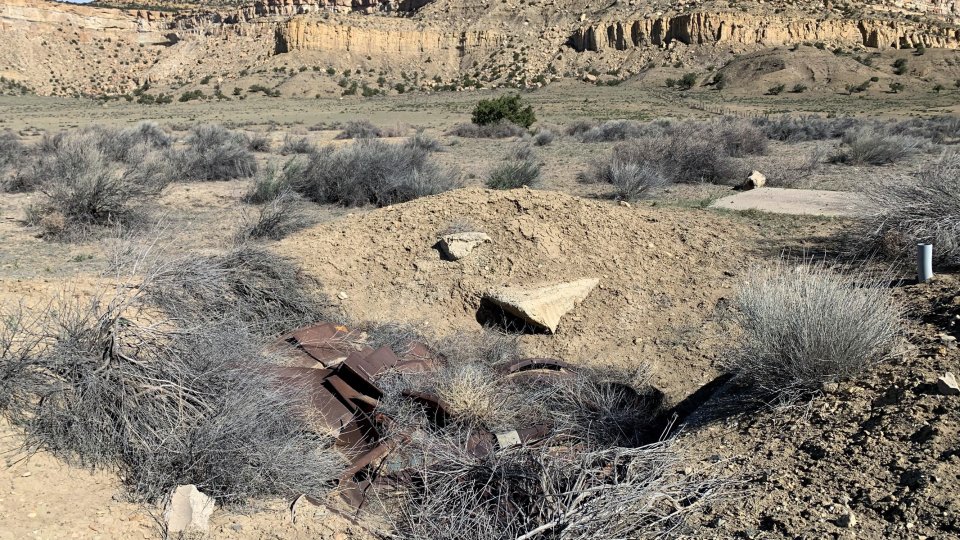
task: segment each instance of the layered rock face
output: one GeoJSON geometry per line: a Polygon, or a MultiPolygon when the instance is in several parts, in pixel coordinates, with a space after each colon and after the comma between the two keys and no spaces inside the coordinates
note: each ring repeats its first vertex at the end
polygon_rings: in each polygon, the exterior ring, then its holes
{"type": "Polygon", "coordinates": [[[895,21],[835,19],[824,20],[750,16],[742,13],[712,13],[698,12],[667,17],[608,22],[581,27],[572,34],[568,44],[579,52],[587,51],[624,50],[653,46],[666,46],[675,40],[688,45],[727,44],[770,47],[817,41],[853,46],[863,46],[873,48],[912,48],[922,44],[928,47],[957,49],[960,44],[960,30],[934,25],[895,21]]]}
{"type": "Polygon", "coordinates": [[[438,27],[422,25],[409,20],[366,21],[362,24],[333,24],[318,17],[293,17],[277,27],[277,53],[301,51],[342,52],[366,55],[390,55],[403,59],[417,58],[429,56],[432,61],[455,62],[468,51],[473,52],[495,49],[503,43],[505,36],[497,32],[444,30],[438,27]]]}

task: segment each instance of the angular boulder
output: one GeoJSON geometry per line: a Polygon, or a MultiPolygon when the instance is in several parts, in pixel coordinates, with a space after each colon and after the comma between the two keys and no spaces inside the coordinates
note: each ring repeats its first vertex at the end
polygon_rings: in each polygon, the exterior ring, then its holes
{"type": "Polygon", "coordinates": [[[938,390],[942,395],[951,396],[960,396],[960,385],[952,372],[946,372],[943,376],[939,377],[937,382],[938,390]]]}
{"type": "Polygon", "coordinates": [[[214,499],[199,491],[194,484],[177,486],[172,495],[165,516],[168,535],[175,536],[180,533],[191,532],[204,532],[208,530],[209,520],[215,508],[215,503],[214,499]]]}
{"type": "Polygon", "coordinates": [[[759,171],[753,170],[744,182],[738,186],[738,189],[745,191],[765,186],[767,180],[765,176],[761,173],[759,171]]]}
{"type": "Polygon", "coordinates": [[[505,311],[523,320],[527,323],[550,331],[554,334],[562,317],[585,299],[600,281],[594,278],[585,278],[576,281],[545,285],[531,288],[515,287],[505,287],[489,291],[484,297],[505,311]]]}
{"type": "Polygon", "coordinates": [[[439,247],[446,258],[454,261],[459,260],[467,256],[477,247],[485,243],[491,242],[491,238],[487,234],[480,232],[465,232],[446,235],[440,238],[439,247]]]}

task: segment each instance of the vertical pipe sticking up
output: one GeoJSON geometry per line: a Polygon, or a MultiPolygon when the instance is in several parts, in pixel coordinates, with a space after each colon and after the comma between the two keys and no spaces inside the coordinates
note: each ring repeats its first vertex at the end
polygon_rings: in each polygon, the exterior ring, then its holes
{"type": "Polygon", "coordinates": [[[933,252],[933,248],[931,244],[917,244],[917,265],[918,283],[924,283],[931,279],[933,275],[932,256],[933,252]]]}

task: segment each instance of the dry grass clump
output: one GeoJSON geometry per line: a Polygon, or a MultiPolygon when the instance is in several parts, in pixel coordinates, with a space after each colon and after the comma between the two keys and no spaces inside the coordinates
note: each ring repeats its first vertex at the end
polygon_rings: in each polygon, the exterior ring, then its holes
{"type": "Polygon", "coordinates": [[[581,176],[581,180],[590,183],[610,183],[615,189],[615,195],[619,200],[634,201],[653,195],[662,188],[670,184],[659,167],[653,167],[648,164],[623,161],[615,157],[609,162],[594,162],[589,172],[581,176]]]}
{"type": "Polygon", "coordinates": [[[669,121],[642,122],[630,120],[620,119],[616,120],[610,120],[597,125],[582,121],[576,123],[568,127],[567,133],[578,138],[583,142],[587,143],[620,141],[642,137],[656,137],[663,136],[670,127],[669,121]]]}
{"type": "Polygon", "coordinates": [[[179,326],[133,296],[93,299],[92,303],[61,300],[28,315],[22,310],[6,311],[0,322],[0,413],[26,432],[25,451],[46,450],[71,463],[88,468],[117,470],[137,500],[159,501],[175,486],[189,483],[228,504],[262,496],[289,496],[305,493],[322,495],[342,464],[329,439],[312,433],[300,412],[309,398],[296,386],[276,380],[264,369],[273,363],[241,321],[206,319],[204,313],[192,313],[193,325],[179,326]]]}
{"type": "Polygon", "coordinates": [[[411,147],[425,151],[432,152],[438,152],[443,151],[441,144],[438,140],[428,135],[421,130],[419,130],[403,144],[411,147]]]}
{"type": "Polygon", "coordinates": [[[616,145],[609,160],[593,162],[588,170],[579,176],[581,181],[589,183],[610,183],[616,187],[618,196],[625,199],[638,198],[649,194],[668,183],[694,183],[698,182],[727,183],[742,177],[741,167],[731,158],[765,153],[767,149],[767,138],[756,128],[745,122],[726,121],[722,122],[687,122],[677,125],[662,124],[663,134],[656,136],[641,136],[616,145]]]}
{"type": "Polygon", "coordinates": [[[456,170],[439,165],[431,159],[430,152],[413,144],[389,144],[378,140],[362,139],[347,146],[337,148],[325,147],[310,155],[308,164],[292,188],[313,202],[339,204],[347,207],[368,205],[385,206],[439,193],[460,187],[460,175],[456,170]]]}
{"type": "Polygon", "coordinates": [[[249,148],[249,140],[244,134],[233,132],[220,125],[214,124],[202,124],[193,128],[186,140],[186,148],[178,154],[177,162],[180,178],[184,180],[204,181],[221,180],[250,177],[257,172],[257,160],[249,148]]]}
{"type": "Polygon", "coordinates": [[[173,258],[154,258],[141,265],[146,267],[149,278],[139,285],[145,298],[178,322],[202,313],[207,317],[242,321],[254,335],[270,336],[319,321],[336,320],[328,310],[329,303],[316,295],[316,284],[312,282],[290,262],[260,247],[242,244],[222,254],[200,255],[193,253],[173,258]]]}
{"type": "Polygon", "coordinates": [[[299,136],[289,133],[285,135],[280,151],[281,155],[300,154],[308,154],[316,150],[315,146],[310,141],[307,137],[299,136]]]}
{"type": "Polygon", "coordinates": [[[291,190],[293,185],[299,178],[306,166],[307,162],[305,158],[295,157],[290,159],[279,168],[275,162],[271,162],[257,173],[251,185],[242,198],[243,202],[254,204],[260,204],[272,201],[286,191],[291,190]]]}
{"type": "Polygon", "coordinates": [[[271,200],[263,204],[257,213],[253,216],[248,218],[237,233],[237,241],[242,243],[247,240],[259,240],[264,239],[279,240],[291,233],[306,227],[309,223],[301,209],[301,197],[292,191],[287,190],[281,192],[271,200]]]}
{"type": "Polygon", "coordinates": [[[895,123],[888,128],[889,133],[893,135],[900,135],[927,139],[936,144],[956,144],[960,138],[960,117],[944,115],[939,115],[931,118],[912,118],[895,123]]]}
{"type": "Polygon", "coordinates": [[[450,135],[465,138],[490,138],[495,139],[515,137],[521,137],[527,133],[527,130],[522,127],[505,120],[490,124],[480,125],[469,123],[455,125],[446,135],[450,135]]]}
{"type": "Polygon", "coordinates": [[[339,134],[334,138],[340,140],[349,139],[388,138],[404,136],[408,130],[407,126],[398,125],[391,128],[381,128],[373,124],[367,120],[355,120],[347,123],[339,134]]]}
{"type": "Polygon", "coordinates": [[[939,264],[960,265],[960,151],[950,150],[943,153],[935,160],[922,166],[915,176],[896,183],[885,183],[869,189],[866,193],[873,203],[874,211],[868,218],[860,238],[866,238],[871,246],[898,257],[912,256],[916,243],[928,243],[934,246],[934,255],[939,264]]]}
{"type": "Polygon", "coordinates": [[[752,123],[764,132],[768,139],[794,143],[800,142],[840,138],[849,130],[859,127],[863,123],[859,120],[851,117],[827,118],[809,115],[805,116],[783,116],[755,118],[752,123]]]}
{"type": "Polygon", "coordinates": [[[539,129],[533,137],[533,141],[536,146],[547,146],[553,143],[556,137],[553,131],[546,129],[539,129]]]}
{"type": "Polygon", "coordinates": [[[573,377],[558,380],[547,386],[539,398],[543,401],[544,413],[551,421],[557,434],[580,441],[588,447],[600,449],[618,446],[635,447],[657,437],[662,426],[653,425],[661,410],[662,394],[649,385],[649,370],[645,364],[631,370],[607,367],[603,368],[580,368],[573,377]]]}
{"type": "Polygon", "coordinates": [[[518,447],[477,458],[466,451],[466,433],[442,437],[420,437],[411,444],[426,464],[415,471],[416,483],[399,486],[399,500],[391,516],[394,537],[405,539],[431,538],[441,540],[467,537],[482,540],[553,538],[584,540],[600,538],[664,538],[692,532],[685,526],[685,519],[721,494],[726,482],[708,473],[679,474],[682,458],[675,444],[664,443],[638,448],[616,448],[594,451],[562,446],[518,447]]]}
{"type": "Polygon", "coordinates": [[[882,283],[862,275],[847,276],[839,275],[819,265],[806,265],[794,268],[783,266],[758,271],[747,285],[742,287],[737,298],[737,318],[744,332],[728,367],[743,381],[754,386],[762,394],[786,400],[820,388],[824,383],[857,377],[892,355],[900,333],[901,312],[882,283]]]}
{"type": "Polygon", "coordinates": [[[889,135],[878,128],[869,127],[851,130],[843,135],[842,140],[846,148],[831,159],[836,162],[857,165],[884,165],[898,162],[908,158],[921,151],[925,143],[919,139],[907,136],[889,135]]]}
{"type": "Polygon", "coordinates": [[[153,123],[142,123],[133,128],[119,130],[97,126],[47,135],[29,152],[22,152],[18,170],[2,186],[5,191],[22,192],[44,189],[62,182],[69,182],[81,175],[90,173],[95,161],[103,168],[112,168],[126,177],[128,182],[140,186],[146,190],[159,190],[171,181],[174,173],[170,163],[170,149],[173,139],[164,131],[153,123]]]}
{"type": "Polygon", "coordinates": [[[487,187],[494,189],[514,189],[526,186],[532,186],[538,183],[542,171],[532,146],[527,143],[519,143],[511,149],[504,161],[492,168],[488,175],[486,182],[487,187]]]}
{"type": "Polygon", "coordinates": [[[270,138],[263,134],[258,133],[247,136],[247,147],[250,151],[263,153],[270,152],[272,144],[270,138]]]}
{"type": "Polygon", "coordinates": [[[14,166],[18,164],[22,158],[25,151],[25,147],[17,135],[11,130],[7,129],[0,132],[0,174],[8,167],[14,166]]]}
{"type": "Polygon", "coordinates": [[[158,179],[166,176],[166,164],[149,159],[143,161],[139,167],[125,167],[109,160],[97,146],[89,144],[84,136],[62,141],[50,155],[40,156],[30,173],[36,175],[30,182],[41,192],[41,199],[28,209],[27,221],[41,228],[45,237],[63,240],[77,239],[103,227],[121,225],[125,227],[143,222],[150,206],[165,184],[158,179]]]}

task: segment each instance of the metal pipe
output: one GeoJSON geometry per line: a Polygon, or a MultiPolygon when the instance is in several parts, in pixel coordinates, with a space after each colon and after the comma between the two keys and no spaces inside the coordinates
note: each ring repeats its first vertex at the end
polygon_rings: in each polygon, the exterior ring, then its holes
{"type": "Polygon", "coordinates": [[[933,266],[932,262],[933,248],[932,244],[917,244],[917,268],[918,282],[923,283],[929,281],[933,276],[933,266]]]}

